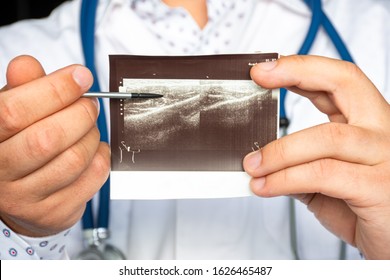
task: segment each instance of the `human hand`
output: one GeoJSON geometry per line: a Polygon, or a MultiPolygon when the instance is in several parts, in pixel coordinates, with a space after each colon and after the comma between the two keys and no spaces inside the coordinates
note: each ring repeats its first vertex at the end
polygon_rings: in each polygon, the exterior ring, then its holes
{"type": "Polygon", "coordinates": [[[108,145],[100,142],[99,132],[95,124],[99,110],[97,100],[79,97],[92,85],[92,76],[86,68],[75,65],[64,68],[49,75],[45,74],[39,62],[28,56],[22,56],[12,60],[7,69],[7,85],[0,91],[0,218],[15,232],[29,236],[47,236],[67,229],[79,220],[84,210],[86,202],[98,191],[108,177],[109,167],[109,152],[108,145]]]}
{"type": "Polygon", "coordinates": [[[281,138],[268,144],[262,149],[246,156],[243,164],[247,173],[252,176],[251,187],[254,193],[263,197],[271,197],[283,195],[290,195],[305,203],[325,227],[345,241],[357,247],[366,259],[390,259],[390,106],[377,89],[358,67],[350,63],[321,57],[307,56],[290,56],[281,58],[275,62],[259,64],[251,69],[252,79],[261,86],[268,88],[286,87],[290,90],[308,98],[322,112],[328,115],[331,122],[303,130],[281,138]]]}

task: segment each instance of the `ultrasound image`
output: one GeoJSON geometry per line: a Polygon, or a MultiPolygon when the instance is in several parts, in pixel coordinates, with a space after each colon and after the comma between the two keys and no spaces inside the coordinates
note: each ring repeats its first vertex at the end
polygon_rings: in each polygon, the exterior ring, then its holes
{"type": "Polygon", "coordinates": [[[163,94],[164,98],[150,99],[134,99],[122,100],[121,109],[123,113],[123,137],[118,148],[120,165],[123,170],[154,171],[242,171],[242,159],[249,152],[262,146],[276,138],[277,124],[277,98],[271,90],[263,89],[250,80],[196,80],[124,79],[120,91],[163,94]]]}

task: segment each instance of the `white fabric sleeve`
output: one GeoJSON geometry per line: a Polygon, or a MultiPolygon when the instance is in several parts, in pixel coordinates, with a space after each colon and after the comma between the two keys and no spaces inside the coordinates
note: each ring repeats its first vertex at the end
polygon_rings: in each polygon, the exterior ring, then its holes
{"type": "Polygon", "coordinates": [[[15,233],[0,220],[0,260],[10,260],[14,259],[25,260],[60,260],[69,259],[69,258],[66,252],[66,244],[67,240],[66,236],[68,236],[70,229],[51,236],[37,238],[20,235],[15,233]]]}

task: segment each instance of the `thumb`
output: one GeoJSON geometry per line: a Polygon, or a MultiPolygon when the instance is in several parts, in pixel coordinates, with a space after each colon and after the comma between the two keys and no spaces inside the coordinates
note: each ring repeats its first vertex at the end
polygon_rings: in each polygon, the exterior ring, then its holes
{"type": "Polygon", "coordinates": [[[29,82],[42,77],[46,75],[44,70],[42,66],[38,60],[31,56],[26,55],[22,55],[15,58],[9,63],[6,74],[7,85],[0,91],[8,90],[29,82]]]}
{"type": "Polygon", "coordinates": [[[266,88],[273,88],[284,87],[310,99],[313,104],[322,112],[328,115],[331,120],[339,120],[343,119],[350,124],[359,124],[366,127],[375,126],[377,122],[387,116],[388,108],[387,102],[372,83],[356,65],[343,61],[317,56],[295,56],[285,56],[276,61],[269,63],[259,63],[251,69],[251,77],[258,84],[266,88]]]}

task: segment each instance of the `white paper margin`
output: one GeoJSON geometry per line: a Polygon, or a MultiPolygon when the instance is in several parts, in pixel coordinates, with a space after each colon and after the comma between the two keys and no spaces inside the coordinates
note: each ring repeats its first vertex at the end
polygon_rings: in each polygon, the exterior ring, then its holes
{"type": "Polygon", "coordinates": [[[249,187],[250,176],[244,172],[214,172],[205,172],[195,171],[191,172],[183,171],[178,172],[164,171],[111,171],[111,188],[110,195],[111,199],[180,199],[203,198],[216,198],[243,197],[253,195],[249,187]]]}

